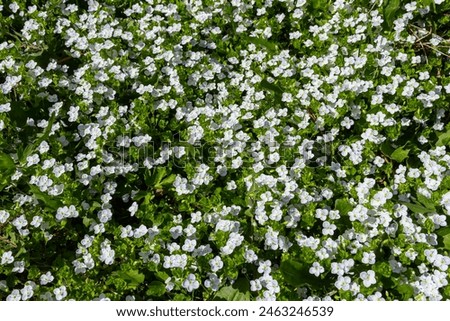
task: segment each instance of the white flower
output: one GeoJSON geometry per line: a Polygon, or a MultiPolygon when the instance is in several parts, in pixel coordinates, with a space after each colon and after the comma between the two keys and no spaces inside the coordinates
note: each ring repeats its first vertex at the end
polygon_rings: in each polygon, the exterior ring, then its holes
{"type": "Polygon", "coordinates": [[[15,261],[14,264],[14,269],[13,267],[12,272],[21,273],[23,273],[25,268],[25,262],[23,261],[15,261]]]}
{"type": "Polygon", "coordinates": [[[337,280],[335,283],[335,285],[337,289],[346,291],[350,289],[350,285],[351,281],[350,277],[346,276],[345,277],[340,275],[339,275],[337,280]]]}
{"type": "Polygon", "coordinates": [[[19,230],[28,225],[28,222],[25,216],[26,215],[21,215],[13,220],[12,223],[15,227],[19,230]]]}
{"type": "Polygon", "coordinates": [[[70,205],[69,207],[67,206],[62,207],[57,209],[56,218],[57,221],[60,221],[66,218],[74,218],[78,217],[79,213],[76,209],[74,205],[70,205]]]}
{"type": "Polygon", "coordinates": [[[450,215],[450,192],[448,192],[442,196],[440,204],[445,207],[445,208],[447,211],[447,215],[450,215]]]}
{"type": "Polygon", "coordinates": [[[7,211],[3,210],[0,210],[0,224],[2,224],[6,223],[6,222],[10,216],[10,215],[7,211]]]}
{"type": "Polygon", "coordinates": [[[421,57],[419,56],[415,56],[411,58],[411,63],[413,64],[417,64],[421,63],[421,57]]]}
{"type": "Polygon", "coordinates": [[[430,78],[429,72],[427,71],[423,72],[419,72],[419,80],[426,80],[430,78]]]}
{"type": "Polygon", "coordinates": [[[365,287],[369,287],[374,284],[376,283],[375,274],[375,272],[371,270],[370,270],[366,272],[365,271],[361,272],[360,275],[361,280],[363,280],[363,283],[365,287]]]}
{"type": "Polygon", "coordinates": [[[33,287],[32,285],[25,285],[23,289],[20,290],[20,292],[22,296],[22,300],[25,301],[31,298],[33,295],[34,294],[33,287]]]}
{"type": "Polygon", "coordinates": [[[113,215],[111,210],[108,208],[106,209],[100,210],[97,215],[99,220],[101,223],[105,223],[112,219],[112,215],[113,215]]]}
{"type": "Polygon", "coordinates": [[[10,264],[14,262],[14,258],[12,254],[12,251],[6,251],[8,252],[4,252],[2,255],[0,264],[3,265],[10,264]]]}
{"type": "Polygon", "coordinates": [[[185,156],[186,152],[185,147],[181,146],[175,146],[173,149],[174,155],[177,158],[181,158],[184,154],[185,156]]]}
{"type": "Polygon", "coordinates": [[[53,292],[57,301],[60,301],[64,299],[67,295],[67,291],[65,286],[60,286],[62,287],[56,288],[53,291],[53,292]]]}
{"type": "Polygon", "coordinates": [[[112,265],[114,261],[115,253],[116,252],[112,249],[111,248],[109,244],[110,242],[107,240],[103,242],[102,241],[100,255],[99,257],[100,261],[101,261],[108,265],[112,265]]]}
{"type": "Polygon", "coordinates": [[[27,165],[25,166],[29,167],[35,165],[39,163],[40,159],[38,154],[34,154],[30,156],[29,155],[26,159],[27,161],[27,165]]]}
{"type": "Polygon", "coordinates": [[[183,250],[187,252],[193,252],[197,243],[197,241],[195,240],[186,239],[183,246],[182,247],[183,250]]]}
{"type": "Polygon", "coordinates": [[[15,2],[13,2],[9,4],[9,9],[14,13],[15,13],[20,9],[19,5],[15,2]]]}
{"type": "Polygon", "coordinates": [[[251,263],[257,260],[258,258],[258,257],[253,250],[246,250],[244,254],[244,257],[247,263],[251,263]]]}
{"type": "Polygon", "coordinates": [[[6,301],[20,301],[22,297],[22,296],[19,290],[15,289],[11,292],[12,293],[7,296],[6,301]]]}
{"type": "Polygon", "coordinates": [[[317,262],[314,262],[312,266],[309,270],[309,272],[317,277],[326,270],[317,262]]]}
{"type": "Polygon", "coordinates": [[[331,223],[327,221],[326,221],[322,223],[323,228],[322,230],[322,234],[325,235],[333,235],[335,230],[337,229],[336,225],[331,223]]]}
{"type": "Polygon", "coordinates": [[[197,223],[201,221],[202,220],[202,216],[201,212],[197,211],[198,212],[191,213],[191,223],[197,223]]]}
{"type": "Polygon", "coordinates": [[[188,292],[192,292],[193,290],[198,289],[200,284],[199,283],[196,279],[195,275],[193,274],[189,274],[187,278],[184,281],[182,285],[188,292]]]}
{"type": "Polygon", "coordinates": [[[221,280],[220,279],[217,275],[213,273],[209,273],[208,275],[209,279],[205,280],[204,283],[204,284],[206,288],[210,288],[214,291],[217,291],[219,288],[221,280]]]}
{"type": "Polygon", "coordinates": [[[164,259],[163,267],[167,269],[176,267],[184,269],[187,264],[187,256],[186,254],[182,254],[182,255],[177,254],[175,255],[165,256],[164,259]]]}
{"type": "Polygon", "coordinates": [[[184,227],[183,231],[187,237],[191,237],[194,236],[197,230],[192,224],[189,224],[185,229],[184,227]]]}
{"type": "Polygon", "coordinates": [[[265,260],[267,261],[260,261],[259,263],[258,272],[265,275],[270,274],[271,270],[271,268],[272,262],[269,260],[265,260]]]}
{"type": "Polygon", "coordinates": [[[222,260],[221,260],[220,256],[215,256],[213,259],[209,260],[209,263],[211,267],[212,272],[216,272],[220,270],[223,266],[224,265],[222,260]]]}
{"type": "Polygon", "coordinates": [[[138,209],[138,205],[137,202],[133,202],[133,204],[129,207],[128,211],[129,211],[131,216],[134,216],[138,209]]]}
{"type": "Polygon", "coordinates": [[[131,237],[135,234],[134,233],[131,226],[129,225],[125,226],[127,227],[121,227],[121,238],[124,238],[131,237]]]}
{"type": "Polygon", "coordinates": [[[282,101],[285,102],[291,102],[293,101],[292,94],[290,93],[283,93],[282,96],[282,101]]]}
{"type": "Polygon", "coordinates": [[[49,272],[45,272],[47,273],[41,275],[40,278],[40,283],[41,285],[45,285],[53,281],[54,279],[54,278],[51,273],[51,272],[47,271],[49,272]]]}
{"type": "Polygon", "coordinates": [[[142,224],[138,227],[140,228],[135,229],[133,233],[134,238],[138,239],[139,238],[147,234],[148,230],[148,228],[144,225],[142,224]]]}
{"type": "Polygon", "coordinates": [[[364,252],[363,255],[362,262],[365,264],[375,264],[375,261],[376,257],[374,252],[364,252]]]}
{"type": "Polygon", "coordinates": [[[169,229],[169,231],[173,239],[176,239],[182,235],[183,235],[182,228],[182,226],[178,225],[173,227],[169,229]]]}
{"type": "Polygon", "coordinates": [[[10,103],[6,103],[4,104],[0,104],[0,113],[9,112],[11,110],[10,103]]]}

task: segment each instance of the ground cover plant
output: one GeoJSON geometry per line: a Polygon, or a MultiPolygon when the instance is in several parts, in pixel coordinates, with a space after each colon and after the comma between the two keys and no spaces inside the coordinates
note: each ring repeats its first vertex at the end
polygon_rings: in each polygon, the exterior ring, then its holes
{"type": "Polygon", "coordinates": [[[19,0],[0,3],[0,300],[449,300],[450,202],[450,1],[442,0],[333,0],[220,0],[128,1],[19,0]]]}

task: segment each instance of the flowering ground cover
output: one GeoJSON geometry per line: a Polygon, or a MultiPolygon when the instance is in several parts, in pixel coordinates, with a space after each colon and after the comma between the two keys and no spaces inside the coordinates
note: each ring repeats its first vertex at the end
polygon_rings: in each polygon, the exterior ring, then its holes
{"type": "Polygon", "coordinates": [[[162,0],[130,1],[19,0],[2,2],[0,23],[0,300],[450,300],[450,226],[450,1],[444,0],[283,0],[162,0]]]}

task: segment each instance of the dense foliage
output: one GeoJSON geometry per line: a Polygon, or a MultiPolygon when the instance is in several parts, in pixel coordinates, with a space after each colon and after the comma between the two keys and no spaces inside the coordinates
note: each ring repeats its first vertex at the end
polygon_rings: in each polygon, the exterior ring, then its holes
{"type": "Polygon", "coordinates": [[[0,13],[0,300],[347,300],[449,300],[450,202],[450,1],[444,0],[335,0],[149,0],[143,1],[3,0],[0,13]]]}

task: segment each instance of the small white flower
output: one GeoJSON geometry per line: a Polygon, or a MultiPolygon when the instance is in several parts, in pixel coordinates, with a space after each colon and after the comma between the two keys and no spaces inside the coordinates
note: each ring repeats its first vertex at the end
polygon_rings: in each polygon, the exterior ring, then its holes
{"type": "Polygon", "coordinates": [[[19,5],[15,2],[13,2],[9,4],[9,9],[14,13],[15,13],[20,9],[19,5]]]}
{"type": "Polygon", "coordinates": [[[365,271],[360,273],[360,277],[362,281],[363,279],[363,283],[365,287],[369,287],[374,284],[376,283],[375,272],[371,270],[370,270],[366,272],[365,271]]]}
{"type": "Polygon", "coordinates": [[[322,273],[324,272],[324,268],[317,262],[314,262],[312,266],[309,270],[309,272],[317,277],[322,273]]]}
{"type": "Polygon", "coordinates": [[[4,104],[0,104],[0,113],[8,112],[11,111],[10,103],[6,103],[4,104]]]}
{"type": "Polygon", "coordinates": [[[0,224],[2,224],[6,223],[6,222],[10,216],[10,215],[7,211],[3,210],[0,210],[0,224]]]}
{"type": "Polygon", "coordinates": [[[200,285],[196,278],[194,274],[189,274],[187,278],[184,281],[182,285],[188,292],[192,292],[193,290],[198,289],[200,285]]]}
{"type": "Polygon", "coordinates": [[[128,211],[129,211],[131,216],[134,216],[138,209],[138,205],[137,202],[133,202],[133,204],[129,207],[128,211]]]}
{"type": "Polygon", "coordinates": [[[25,268],[25,262],[23,261],[15,261],[14,264],[14,269],[13,267],[12,272],[21,273],[23,273],[25,268]]]}
{"type": "Polygon", "coordinates": [[[14,262],[14,258],[12,254],[12,251],[6,251],[8,252],[4,252],[2,255],[0,264],[3,265],[10,264],[14,262]]]}
{"type": "Polygon", "coordinates": [[[47,271],[49,272],[45,272],[47,273],[41,275],[40,278],[40,283],[41,285],[45,285],[53,281],[54,279],[54,278],[51,273],[51,272],[47,271]]]}
{"type": "Polygon", "coordinates": [[[197,243],[197,241],[195,240],[186,239],[184,245],[182,247],[183,250],[187,252],[193,252],[197,243]]]}
{"type": "Polygon", "coordinates": [[[374,252],[364,252],[363,254],[362,263],[367,264],[375,264],[375,261],[376,257],[374,252]]]}
{"type": "Polygon", "coordinates": [[[223,266],[224,265],[222,260],[221,260],[220,256],[217,256],[210,260],[209,259],[209,263],[211,267],[212,272],[216,272],[220,270],[223,266]]]}
{"type": "Polygon", "coordinates": [[[60,301],[64,299],[67,295],[67,291],[65,286],[60,286],[62,287],[56,288],[53,291],[53,292],[57,301],[60,301]]]}
{"type": "Polygon", "coordinates": [[[185,147],[181,146],[175,146],[173,149],[174,155],[177,158],[181,158],[184,154],[185,156],[186,152],[185,147]]]}
{"type": "Polygon", "coordinates": [[[6,301],[20,301],[22,297],[22,296],[19,290],[15,289],[11,292],[12,293],[7,296],[6,301]]]}
{"type": "Polygon", "coordinates": [[[335,283],[336,288],[342,290],[346,291],[350,289],[350,285],[351,281],[350,277],[346,276],[345,277],[340,275],[339,275],[337,280],[335,283]]]}
{"type": "Polygon", "coordinates": [[[29,167],[35,165],[39,163],[40,159],[38,154],[35,154],[31,155],[26,158],[27,162],[26,166],[29,167]]]}
{"type": "Polygon", "coordinates": [[[101,250],[99,258],[100,260],[101,261],[108,265],[112,265],[114,261],[115,256],[115,252],[109,245],[109,241],[107,240],[101,243],[101,250]]]}

